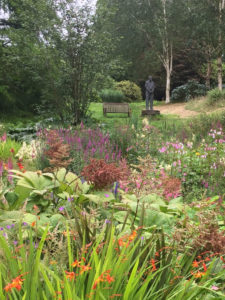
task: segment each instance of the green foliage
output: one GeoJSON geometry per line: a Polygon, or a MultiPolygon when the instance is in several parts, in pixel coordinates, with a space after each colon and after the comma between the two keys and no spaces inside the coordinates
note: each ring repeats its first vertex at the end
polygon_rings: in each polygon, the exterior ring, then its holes
{"type": "Polygon", "coordinates": [[[16,141],[9,138],[7,138],[5,142],[0,141],[0,162],[1,160],[5,161],[9,158],[11,157],[11,158],[18,152],[21,147],[21,143],[16,141]]]}
{"type": "Polygon", "coordinates": [[[116,84],[116,88],[123,93],[125,97],[125,101],[129,103],[135,102],[139,102],[142,101],[142,96],[140,87],[133,82],[126,80],[128,81],[124,81],[118,82],[116,84]]]}
{"type": "Polygon", "coordinates": [[[0,235],[0,243],[2,254],[0,269],[0,281],[1,287],[0,294],[2,300],[13,299],[10,295],[16,295],[16,299],[21,300],[49,299],[59,296],[66,300],[73,299],[83,299],[89,294],[97,300],[120,296],[124,299],[162,300],[166,298],[182,298],[186,300],[198,297],[206,298],[214,296],[218,299],[222,299],[222,284],[224,277],[224,272],[217,259],[207,264],[207,273],[199,278],[194,275],[198,274],[200,267],[195,271],[192,266],[195,253],[189,257],[186,253],[181,254],[173,247],[165,247],[165,242],[163,234],[151,234],[145,241],[140,240],[141,230],[132,232],[128,231],[117,234],[114,226],[107,225],[93,244],[88,245],[83,241],[84,250],[80,256],[76,249],[76,243],[72,240],[68,225],[66,232],[66,237],[62,238],[66,260],[64,264],[56,261],[54,255],[48,253],[49,242],[47,236],[49,232],[47,226],[40,239],[32,235],[32,227],[18,227],[18,241],[19,247],[7,242],[4,237],[0,235]],[[20,278],[18,289],[9,284],[20,278]],[[213,284],[220,287],[218,291],[210,289],[213,284]],[[27,232],[27,243],[25,248],[23,236],[27,232]],[[15,258],[11,259],[13,254],[15,258]],[[213,271],[217,268],[217,272],[213,271]]]}
{"type": "Polygon", "coordinates": [[[225,90],[220,91],[217,87],[216,89],[210,90],[207,94],[207,104],[210,105],[215,105],[222,101],[225,101],[225,90]]]}
{"type": "Polygon", "coordinates": [[[197,97],[202,96],[206,94],[206,89],[205,85],[200,84],[194,80],[189,80],[187,83],[174,89],[172,92],[171,99],[172,102],[182,102],[186,101],[186,102],[195,97],[197,97]]]}
{"type": "Polygon", "coordinates": [[[101,91],[99,95],[102,100],[102,102],[104,102],[111,103],[109,102],[117,103],[121,103],[125,101],[125,97],[123,93],[124,92],[122,92],[118,90],[109,89],[105,89],[101,91]]]}

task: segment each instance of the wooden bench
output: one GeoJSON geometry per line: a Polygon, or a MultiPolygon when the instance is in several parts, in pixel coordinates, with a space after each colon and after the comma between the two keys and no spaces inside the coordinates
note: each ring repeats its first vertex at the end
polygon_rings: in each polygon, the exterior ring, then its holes
{"type": "Polygon", "coordinates": [[[103,105],[103,114],[105,117],[107,113],[127,113],[129,118],[131,115],[131,110],[128,103],[108,103],[104,102],[103,105]]]}

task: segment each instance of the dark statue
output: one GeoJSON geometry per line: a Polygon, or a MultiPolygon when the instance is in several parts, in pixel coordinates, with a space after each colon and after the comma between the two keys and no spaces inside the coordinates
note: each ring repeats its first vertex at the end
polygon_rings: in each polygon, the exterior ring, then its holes
{"type": "Polygon", "coordinates": [[[146,96],[146,110],[153,110],[153,104],[154,94],[155,84],[152,79],[152,76],[149,76],[148,80],[145,82],[146,96]]]}

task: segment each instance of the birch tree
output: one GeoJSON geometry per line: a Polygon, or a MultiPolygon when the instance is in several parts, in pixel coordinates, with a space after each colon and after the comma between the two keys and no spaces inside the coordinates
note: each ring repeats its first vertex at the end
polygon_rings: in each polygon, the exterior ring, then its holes
{"type": "Polygon", "coordinates": [[[218,87],[222,92],[222,85],[223,81],[222,76],[222,65],[223,47],[223,41],[224,43],[223,36],[223,16],[225,8],[225,0],[219,0],[218,7],[219,5],[219,12],[218,16],[219,22],[218,21],[219,25],[218,44],[218,56],[217,60],[218,74],[218,87]]]}
{"type": "Polygon", "coordinates": [[[173,69],[173,58],[174,46],[177,42],[177,38],[175,22],[176,21],[175,14],[176,9],[180,8],[178,1],[174,0],[149,0],[139,1],[129,0],[132,2],[133,10],[132,12],[133,20],[137,25],[139,29],[144,35],[149,47],[149,51],[152,51],[160,60],[164,68],[166,73],[165,96],[166,103],[170,103],[171,76],[173,69]]]}

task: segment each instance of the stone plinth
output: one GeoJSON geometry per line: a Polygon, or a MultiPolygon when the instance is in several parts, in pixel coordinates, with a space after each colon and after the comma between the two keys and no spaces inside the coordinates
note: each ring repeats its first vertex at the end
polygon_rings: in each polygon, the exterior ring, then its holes
{"type": "Polygon", "coordinates": [[[142,116],[150,116],[159,115],[160,113],[160,111],[158,110],[142,110],[142,116]]]}

